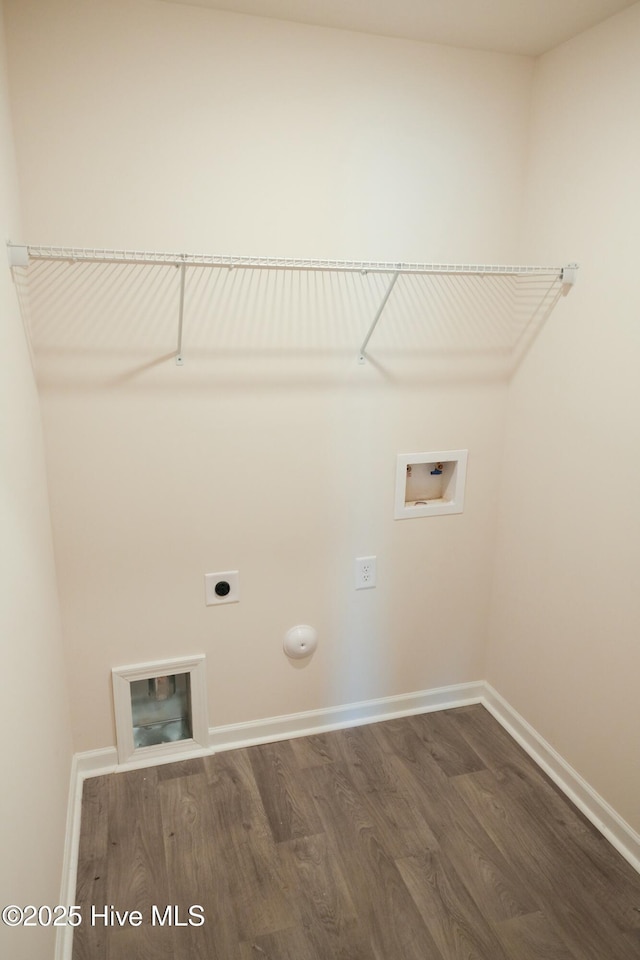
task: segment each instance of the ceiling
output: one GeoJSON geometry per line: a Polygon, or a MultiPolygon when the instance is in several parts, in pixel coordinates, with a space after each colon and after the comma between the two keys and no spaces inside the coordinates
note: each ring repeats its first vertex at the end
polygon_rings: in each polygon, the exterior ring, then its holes
{"type": "Polygon", "coordinates": [[[183,3],[216,9],[399,38],[405,38],[469,48],[537,56],[586,29],[634,4],[635,0],[165,0],[165,2],[183,3]]]}

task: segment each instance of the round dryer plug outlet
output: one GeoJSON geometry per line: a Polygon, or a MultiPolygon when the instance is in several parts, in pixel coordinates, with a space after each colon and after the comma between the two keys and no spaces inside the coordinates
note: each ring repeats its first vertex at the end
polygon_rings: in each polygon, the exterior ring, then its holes
{"type": "Polygon", "coordinates": [[[207,605],[239,602],[240,598],[239,587],[239,573],[237,570],[205,574],[205,601],[207,605]]]}

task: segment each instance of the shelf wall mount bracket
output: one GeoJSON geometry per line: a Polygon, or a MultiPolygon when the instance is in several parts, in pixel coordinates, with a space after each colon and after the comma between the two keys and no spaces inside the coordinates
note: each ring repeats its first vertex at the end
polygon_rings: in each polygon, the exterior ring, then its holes
{"type": "Polygon", "coordinates": [[[19,267],[26,267],[29,263],[29,251],[28,246],[24,245],[14,244],[7,242],[7,251],[8,261],[10,268],[19,267]]]}
{"type": "Polygon", "coordinates": [[[180,285],[179,300],[178,321],[177,344],[175,362],[178,366],[184,365],[184,359],[182,347],[185,290],[186,272],[186,263],[184,260],[180,263],[176,263],[176,267],[180,268],[180,285]]]}
{"type": "Polygon", "coordinates": [[[579,267],[578,263],[572,262],[563,267],[561,272],[562,292],[563,297],[567,295],[575,284],[577,280],[577,275],[579,267]]]}
{"type": "Polygon", "coordinates": [[[400,274],[399,268],[393,275],[371,325],[361,345],[358,357],[358,362],[363,365],[366,360],[366,349],[369,341],[376,328],[400,274]]]}

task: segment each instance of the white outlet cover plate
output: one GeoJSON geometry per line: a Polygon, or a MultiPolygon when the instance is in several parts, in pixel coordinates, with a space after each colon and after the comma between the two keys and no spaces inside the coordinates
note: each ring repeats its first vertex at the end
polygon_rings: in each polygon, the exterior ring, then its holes
{"type": "Polygon", "coordinates": [[[206,605],[215,605],[227,603],[239,602],[240,597],[239,590],[239,571],[230,571],[205,574],[205,593],[206,605]],[[225,583],[229,584],[229,592],[225,595],[221,596],[216,593],[216,586],[220,583],[225,583]]]}
{"type": "Polygon", "coordinates": [[[376,560],[376,556],[369,556],[365,557],[359,557],[355,559],[355,590],[376,588],[376,577],[377,571],[376,560]]]}

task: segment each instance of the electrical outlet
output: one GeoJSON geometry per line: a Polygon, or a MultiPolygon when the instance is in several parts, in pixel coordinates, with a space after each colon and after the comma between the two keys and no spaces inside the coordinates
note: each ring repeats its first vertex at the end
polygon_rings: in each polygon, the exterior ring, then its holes
{"type": "Polygon", "coordinates": [[[376,587],[376,556],[369,556],[367,557],[360,557],[355,559],[355,590],[367,589],[376,587]]]}

